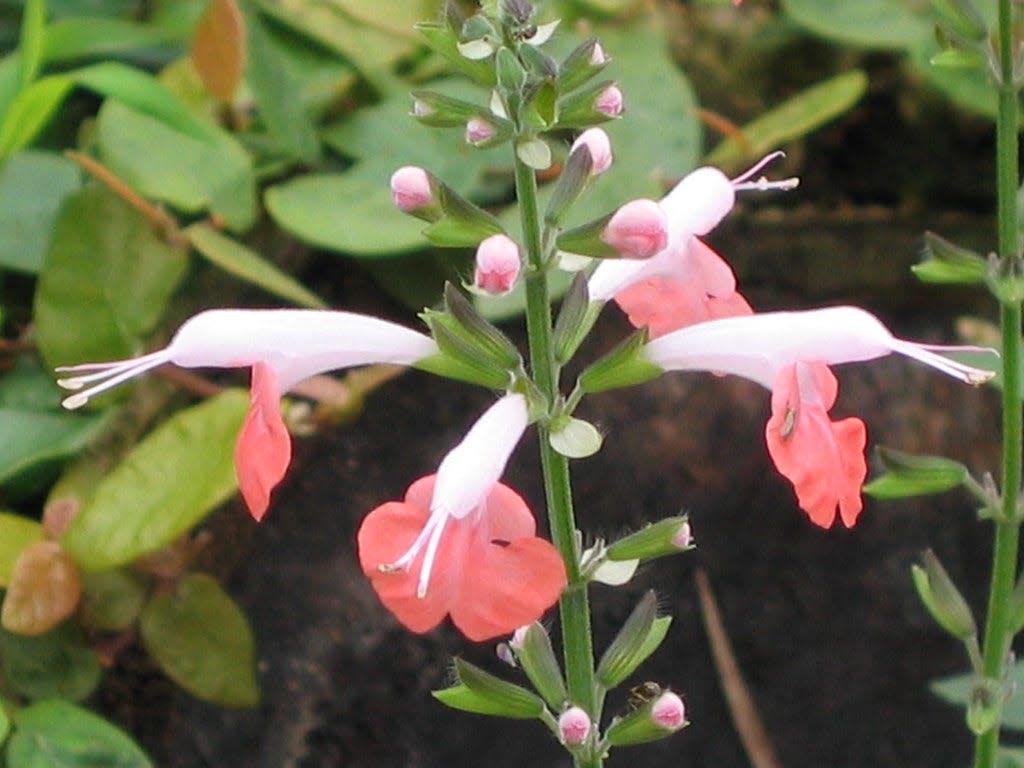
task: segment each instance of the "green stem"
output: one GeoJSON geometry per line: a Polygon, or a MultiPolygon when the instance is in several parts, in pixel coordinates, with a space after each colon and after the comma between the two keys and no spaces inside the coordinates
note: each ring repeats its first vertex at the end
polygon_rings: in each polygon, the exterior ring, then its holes
{"type": "MultiPolygon", "coordinates": [[[[539,429],[540,454],[552,541],[566,564],[568,585],[559,602],[567,686],[570,700],[595,717],[597,713],[594,672],[594,658],[587,586],[580,570],[568,461],[550,447],[548,426],[542,424],[539,429]]],[[[532,371],[535,383],[551,407],[558,395],[558,367],[554,358],[552,340],[552,320],[548,282],[547,255],[543,248],[534,171],[517,158],[515,162],[516,191],[519,203],[527,265],[525,281],[527,304],[527,326],[532,371]]],[[[576,768],[601,768],[601,757],[577,755],[574,759],[576,768]]]]}
{"type": "MultiPolygon", "coordinates": [[[[992,571],[983,644],[982,672],[986,678],[1000,679],[1011,640],[1009,607],[1018,567],[1019,532],[1020,523],[1018,511],[1021,480],[1022,423],[1020,362],[1021,354],[1021,303],[1015,296],[1001,296],[1001,311],[1003,386],[1003,455],[1001,508],[996,519],[992,571]]],[[[997,123],[997,200],[1000,270],[997,280],[1004,277],[1015,278],[1019,256],[1017,193],[1019,175],[1018,122],[1018,96],[1013,70],[1012,0],[999,0],[999,109],[997,123]]],[[[974,768],[995,768],[1001,729],[997,726],[976,737],[974,768]]]]}

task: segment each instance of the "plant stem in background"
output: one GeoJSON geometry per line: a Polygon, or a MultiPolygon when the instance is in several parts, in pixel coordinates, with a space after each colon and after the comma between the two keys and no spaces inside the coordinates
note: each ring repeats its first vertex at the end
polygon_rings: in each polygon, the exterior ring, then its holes
{"type": "MultiPolygon", "coordinates": [[[[983,676],[997,680],[1002,679],[1007,654],[1012,638],[1009,623],[1010,600],[1018,565],[1019,521],[1018,506],[1020,492],[1022,427],[1020,366],[1021,342],[1021,301],[1013,291],[1011,295],[999,295],[1001,303],[1002,359],[1004,382],[1003,391],[1003,457],[1001,506],[996,515],[993,564],[983,644],[983,676]]],[[[1013,72],[1012,0],[999,0],[999,106],[997,122],[997,168],[999,272],[997,279],[1015,279],[1019,270],[1017,192],[1019,168],[1018,131],[1018,94],[1013,72]]],[[[998,725],[976,737],[974,768],[993,768],[996,763],[1000,731],[998,725]]]]}
{"type": "MultiPolygon", "coordinates": [[[[594,676],[594,660],[587,586],[580,569],[568,461],[550,446],[548,428],[542,424],[538,429],[541,460],[550,530],[553,542],[565,561],[569,583],[559,602],[568,693],[573,704],[580,706],[596,721],[598,717],[594,676]]],[[[558,370],[552,350],[552,320],[548,282],[547,255],[543,251],[534,171],[515,157],[516,189],[521,218],[527,265],[525,286],[527,299],[527,326],[531,364],[534,380],[551,406],[558,396],[558,370]]],[[[602,762],[599,757],[592,759],[577,756],[576,768],[599,768],[602,762]]]]}

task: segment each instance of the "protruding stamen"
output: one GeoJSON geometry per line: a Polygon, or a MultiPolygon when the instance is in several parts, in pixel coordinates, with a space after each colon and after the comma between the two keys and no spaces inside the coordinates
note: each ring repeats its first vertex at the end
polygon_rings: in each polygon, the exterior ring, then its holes
{"type": "Polygon", "coordinates": [[[440,541],[448,516],[444,514],[434,529],[431,534],[420,570],[419,579],[417,589],[417,598],[421,599],[425,597],[428,589],[431,572],[440,541]]]}
{"type": "Polygon", "coordinates": [[[775,160],[785,157],[785,153],[781,151],[775,151],[767,155],[750,168],[735,178],[731,180],[734,189],[738,191],[745,191],[749,190],[764,191],[775,189],[786,191],[796,188],[799,184],[799,178],[793,177],[777,181],[771,181],[764,176],[754,179],[756,175],[775,160]]]}
{"type": "Polygon", "coordinates": [[[423,562],[421,563],[416,595],[422,599],[426,595],[435,556],[449,515],[442,511],[434,511],[413,542],[404,554],[393,562],[378,564],[377,569],[383,573],[395,573],[408,570],[419,554],[425,549],[423,562]]]}
{"type": "Polygon", "coordinates": [[[996,371],[983,369],[963,364],[931,350],[942,349],[946,351],[987,351],[998,357],[998,353],[993,349],[966,346],[958,347],[934,347],[897,340],[893,347],[895,351],[929,365],[944,373],[974,386],[979,386],[986,383],[996,376],[996,371]]]}
{"type": "Polygon", "coordinates": [[[77,390],[92,382],[99,381],[100,383],[63,400],[62,407],[71,410],[81,407],[92,397],[144,372],[167,362],[170,356],[166,349],[136,358],[100,364],[87,364],[60,367],[55,370],[61,372],[94,371],[84,375],[59,379],[56,383],[64,389],[77,390]]]}

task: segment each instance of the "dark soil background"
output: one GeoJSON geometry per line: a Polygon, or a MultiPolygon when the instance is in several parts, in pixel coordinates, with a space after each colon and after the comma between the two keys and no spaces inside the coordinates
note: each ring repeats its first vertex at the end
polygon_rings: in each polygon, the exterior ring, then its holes
{"type": "MultiPolygon", "coordinates": [[[[983,606],[991,536],[966,494],[954,493],[905,504],[868,502],[857,528],[819,530],[797,509],[791,489],[770,464],[762,439],[770,395],[755,385],[732,378],[675,374],[637,388],[590,398],[581,411],[608,434],[599,455],[573,464],[580,525],[588,535],[612,536],[682,510],[691,515],[698,551],[649,565],[624,588],[594,587],[597,647],[604,648],[645,589],[656,589],[663,612],[676,617],[667,641],[635,678],[667,684],[684,695],[693,725],[669,741],[614,752],[608,765],[735,767],[748,766],[714,670],[694,587],[695,568],[706,569],[747,684],[785,768],[937,768],[967,765],[971,744],[961,713],[928,693],[928,680],[966,670],[966,655],[924,613],[910,583],[909,568],[924,547],[933,547],[975,606],[983,606]]],[[[103,701],[135,686],[134,706],[109,705],[166,768],[332,768],[569,765],[566,755],[540,724],[472,716],[447,710],[429,695],[451,680],[450,658],[457,654],[514,679],[518,673],[501,666],[492,644],[468,645],[449,626],[420,637],[407,633],[382,610],[358,569],[353,538],[362,517],[381,501],[400,497],[411,480],[433,469],[490,401],[487,393],[411,371],[372,393],[359,420],[298,441],[295,462],[263,525],[253,527],[236,503],[211,522],[214,543],[207,555],[253,619],[264,701],[252,711],[231,711],[201,704],[157,677],[144,660],[127,653],[103,701]]],[[[735,266],[743,289],[758,310],[855,302],[874,310],[902,337],[951,342],[955,317],[966,312],[990,313],[980,293],[921,287],[908,276],[926,228],[985,250],[992,241],[990,131],[982,121],[953,114],[929,97],[902,90],[898,61],[867,56],[873,89],[854,111],[790,155],[805,185],[788,197],[745,201],[711,240],[735,266]]],[[[894,358],[842,368],[837,416],[857,414],[867,421],[870,443],[951,456],[980,473],[998,468],[999,417],[995,391],[973,390],[909,360],[894,358]]],[[[361,271],[338,258],[314,254],[305,277],[337,306],[384,312],[413,325],[412,314],[389,303],[361,271]]],[[[535,447],[527,439],[505,477],[541,510],[535,447]]],[[[609,307],[587,355],[609,347],[626,329],[620,315],[609,307]]],[[[831,53],[812,45],[798,61],[809,68],[831,53]]],[[[610,702],[609,713],[626,704],[622,697],[610,702]]]]}

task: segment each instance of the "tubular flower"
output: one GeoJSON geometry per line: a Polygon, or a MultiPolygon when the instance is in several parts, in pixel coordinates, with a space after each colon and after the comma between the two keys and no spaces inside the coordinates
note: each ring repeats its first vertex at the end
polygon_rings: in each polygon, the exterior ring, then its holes
{"type": "Polygon", "coordinates": [[[594,272],[588,284],[591,300],[604,302],[614,298],[636,328],[647,326],[653,339],[691,324],[718,318],[752,314],[752,309],[736,288],[735,276],[726,262],[699,238],[712,230],[733,207],[736,191],[748,189],[791,188],[797,183],[793,178],[778,182],[750,179],[781,153],[774,153],[736,179],[730,180],[718,169],[707,167],[699,168],[682,179],[658,204],[668,220],[668,238],[666,246],[645,261],[604,260],[594,272]]]}
{"type": "Polygon", "coordinates": [[[281,417],[279,401],[282,394],[306,378],[325,371],[375,363],[412,364],[439,351],[434,341],[425,335],[377,318],[339,311],[293,310],[208,310],[187,320],[164,349],[129,360],[61,367],[58,372],[74,374],[58,380],[60,387],[79,391],[63,400],[65,409],[79,408],[94,396],[165,362],[188,368],[209,367],[252,367],[251,404],[236,445],[235,461],[240,490],[252,516],[259,521],[266,512],[271,491],[283,478],[291,457],[291,440],[281,417]]]}
{"type": "Polygon", "coordinates": [[[567,581],[564,563],[550,542],[536,536],[536,521],[524,500],[510,488],[498,482],[511,453],[527,425],[528,415],[524,396],[515,394],[502,398],[484,413],[463,439],[443,460],[436,474],[420,478],[409,487],[403,501],[388,502],[374,509],[362,523],[357,538],[361,566],[384,605],[409,629],[420,634],[434,628],[448,615],[465,636],[476,642],[507,634],[536,620],[556,602],[567,581]]]}
{"type": "Polygon", "coordinates": [[[801,507],[817,525],[829,528],[838,514],[848,528],[854,524],[863,506],[859,491],[866,475],[864,422],[854,417],[832,422],[827,415],[837,397],[837,382],[828,365],[866,361],[896,353],[906,355],[974,386],[989,380],[994,373],[964,365],[937,353],[974,348],[925,345],[896,338],[875,316],[856,307],[838,307],[806,311],[769,313],[709,321],[678,330],[646,344],[644,357],[665,370],[700,370],[735,374],[756,382],[772,391],[772,412],[765,431],[770,455],[778,470],[793,484],[801,507]]]}

